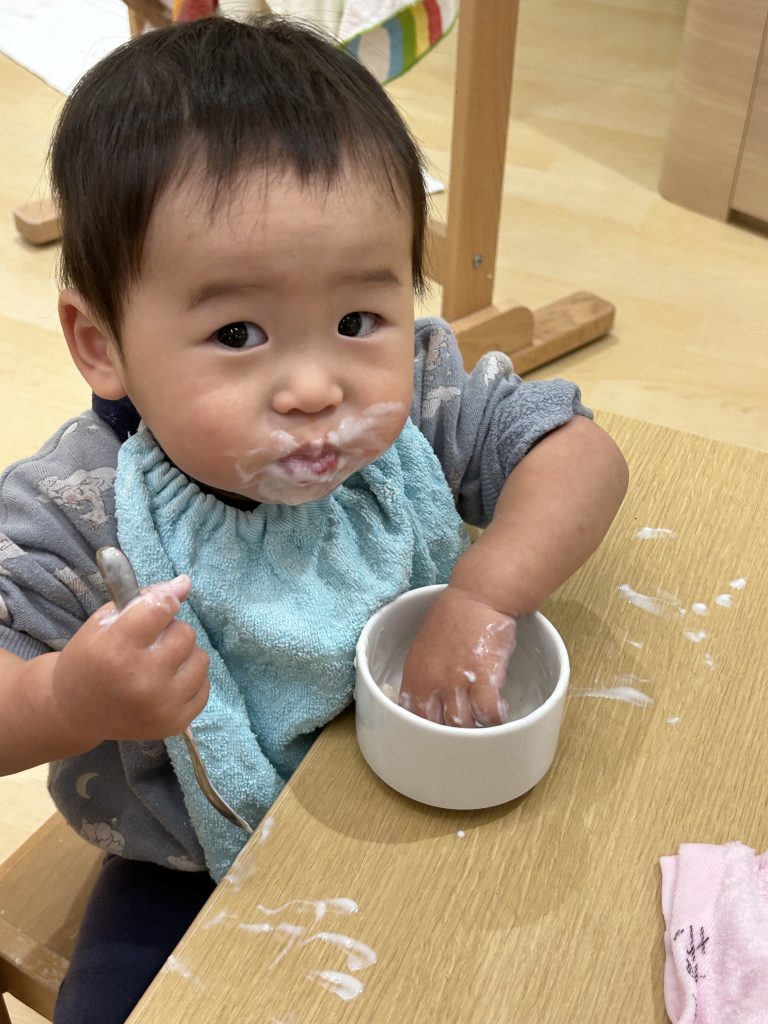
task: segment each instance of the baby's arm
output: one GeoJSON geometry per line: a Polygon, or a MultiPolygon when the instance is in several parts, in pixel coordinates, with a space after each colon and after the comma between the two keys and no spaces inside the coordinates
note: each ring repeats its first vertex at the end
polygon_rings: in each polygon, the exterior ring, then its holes
{"type": "Polygon", "coordinates": [[[511,473],[500,494],[490,526],[457,563],[447,588],[432,608],[408,654],[401,691],[401,704],[424,717],[454,725],[496,724],[505,719],[506,711],[499,694],[515,641],[515,621],[533,611],[589,557],[605,535],[623,499],[629,478],[626,463],[615,443],[600,427],[582,416],[576,416],[537,443],[511,473]]]}
{"type": "Polygon", "coordinates": [[[188,576],[150,587],[118,615],[111,603],[103,606],[84,623],[61,652],[40,655],[27,661],[0,649],[0,775],[87,751],[107,739],[158,739],[181,732],[201,711],[208,700],[208,655],[198,647],[192,626],[174,619],[191,586],[188,576]]]}

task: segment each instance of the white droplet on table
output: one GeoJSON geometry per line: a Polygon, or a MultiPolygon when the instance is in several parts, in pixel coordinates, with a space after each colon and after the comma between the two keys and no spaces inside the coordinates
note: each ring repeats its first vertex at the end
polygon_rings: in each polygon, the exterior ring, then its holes
{"type": "Polygon", "coordinates": [[[707,635],[706,631],[702,630],[697,631],[691,630],[684,631],[684,636],[693,643],[700,643],[705,639],[707,635]]]}

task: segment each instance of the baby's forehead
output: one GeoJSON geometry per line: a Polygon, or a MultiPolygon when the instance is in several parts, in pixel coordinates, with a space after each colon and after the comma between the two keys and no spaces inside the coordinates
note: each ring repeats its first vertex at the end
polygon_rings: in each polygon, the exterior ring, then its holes
{"type": "Polygon", "coordinates": [[[314,279],[326,272],[349,277],[360,266],[396,266],[401,277],[403,264],[411,260],[414,221],[408,203],[399,202],[388,185],[350,170],[333,182],[315,180],[301,181],[294,172],[270,173],[255,170],[237,176],[230,185],[212,180],[202,172],[186,174],[170,184],[158,200],[149,223],[142,260],[141,278],[167,279],[174,274],[190,279],[205,280],[214,270],[229,278],[256,276],[260,280],[289,278],[295,266],[314,279]]]}
{"type": "Polygon", "coordinates": [[[411,204],[406,185],[397,182],[382,164],[377,173],[346,161],[332,177],[320,172],[301,176],[290,166],[261,167],[238,170],[226,176],[210,170],[200,158],[172,174],[156,202],[154,211],[162,215],[173,209],[192,208],[198,215],[207,216],[211,222],[237,214],[245,204],[253,208],[259,203],[266,210],[278,200],[291,196],[298,202],[322,208],[330,206],[342,213],[346,205],[352,215],[361,201],[384,207],[390,206],[393,213],[411,216],[411,204]]]}
{"type": "Polygon", "coordinates": [[[346,168],[330,181],[316,176],[302,180],[292,169],[255,169],[241,172],[226,180],[215,177],[198,165],[172,178],[157,198],[149,221],[144,250],[144,263],[157,249],[166,251],[172,246],[182,246],[202,236],[225,246],[229,239],[233,246],[254,241],[260,236],[270,236],[271,245],[275,243],[274,233],[291,236],[318,231],[325,232],[329,246],[351,228],[360,232],[391,231],[413,233],[414,221],[408,197],[399,193],[385,174],[374,176],[352,167],[346,168]]]}

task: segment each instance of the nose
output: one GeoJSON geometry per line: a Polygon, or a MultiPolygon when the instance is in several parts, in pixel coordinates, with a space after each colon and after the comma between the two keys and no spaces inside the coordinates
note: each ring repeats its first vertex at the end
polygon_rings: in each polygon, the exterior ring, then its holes
{"type": "Polygon", "coordinates": [[[343,391],[332,369],[324,367],[313,361],[297,361],[284,376],[274,393],[272,401],[273,407],[278,413],[285,414],[296,412],[315,415],[336,408],[343,401],[343,391]]]}

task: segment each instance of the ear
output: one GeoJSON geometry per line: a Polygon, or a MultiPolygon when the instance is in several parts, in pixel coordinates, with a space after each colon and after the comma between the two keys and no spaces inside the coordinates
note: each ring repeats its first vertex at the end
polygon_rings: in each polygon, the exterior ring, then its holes
{"type": "Polygon", "coordinates": [[[78,369],[95,394],[104,399],[119,399],[127,395],[122,378],[122,367],[118,348],[111,335],[102,328],[92,314],[80,293],[71,289],[65,289],[60,293],[58,306],[59,318],[71,356],[78,369]]]}

